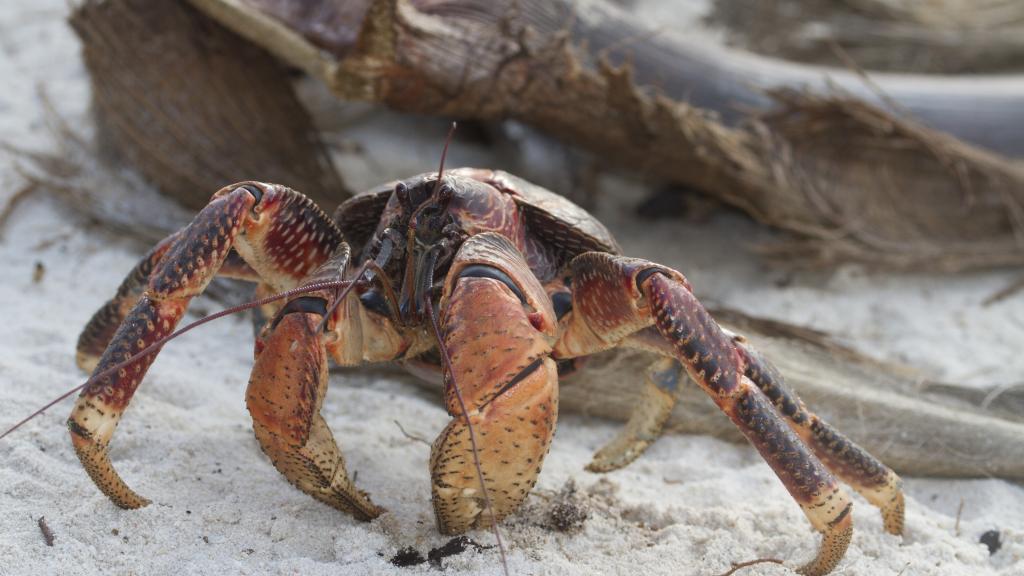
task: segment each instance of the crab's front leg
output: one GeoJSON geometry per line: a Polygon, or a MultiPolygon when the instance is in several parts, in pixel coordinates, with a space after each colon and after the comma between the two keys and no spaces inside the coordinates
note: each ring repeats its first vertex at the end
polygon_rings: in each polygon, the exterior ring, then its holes
{"type": "Polygon", "coordinates": [[[723,332],[693,295],[687,282],[678,272],[646,261],[588,252],[576,258],[572,264],[573,309],[562,319],[563,333],[554,350],[556,357],[574,357],[619,345],[629,336],[653,324],[664,339],[670,352],[757,449],[801,507],[815,529],[823,534],[823,542],[815,558],[799,570],[802,574],[819,575],[830,572],[844,555],[852,535],[851,500],[832,475],[775,410],[770,399],[747,376],[744,356],[731,337],[723,332]]]}
{"type": "Polygon", "coordinates": [[[443,343],[451,357],[451,371],[445,371],[445,394],[447,410],[453,419],[432,445],[431,461],[433,503],[439,528],[444,533],[460,533],[472,527],[485,527],[491,522],[481,490],[468,423],[473,426],[481,473],[497,521],[518,507],[534,485],[554,433],[557,409],[557,368],[550,356],[556,325],[551,303],[518,250],[505,237],[487,232],[470,238],[460,249],[450,269],[441,302],[443,343]],[[467,407],[464,413],[454,391],[457,384],[467,407]]]}
{"type": "MultiPolygon", "coordinates": [[[[321,290],[290,299],[266,328],[256,346],[256,361],[246,394],[246,400],[258,442],[275,467],[297,488],[316,499],[362,520],[370,520],[383,512],[351,480],[346,470],[344,457],[320,412],[328,384],[328,357],[332,356],[344,364],[395,359],[405,351],[407,344],[388,319],[368,314],[355,297],[347,298],[334,312],[323,331],[317,331],[335,296],[331,291],[321,290]]],[[[336,279],[348,267],[349,247],[343,244],[330,259],[301,284],[306,286],[336,279]]]]}
{"type": "MultiPolygon", "coordinates": [[[[296,192],[279,186],[253,182],[233,185],[218,191],[190,225],[157,246],[131,273],[113,300],[94,316],[79,342],[79,361],[84,367],[95,366],[94,376],[122,362],[173,331],[192,298],[200,294],[224,265],[245,277],[258,277],[278,290],[292,287],[324,261],[341,242],[339,230],[311,201],[296,192]],[[102,356],[96,358],[97,351],[105,346],[102,356]],[[124,317],[115,331],[110,328],[124,317]],[[245,259],[236,258],[233,248],[245,259]]],[[[93,381],[82,392],[67,422],[76,453],[96,485],[119,506],[134,509],[149,503],[126,485],[111,464],[108,455],[109,444],[122,415],[156,354],[139,358],[108,377],[93,381]]]]}

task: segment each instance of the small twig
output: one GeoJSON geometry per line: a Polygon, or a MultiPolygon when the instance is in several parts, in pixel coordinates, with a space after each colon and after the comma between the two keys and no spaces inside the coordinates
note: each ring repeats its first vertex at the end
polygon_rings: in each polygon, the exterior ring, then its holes
{"type": "Polygon", "coordinates": [[[717,576],[730,576],[739,570],[743,568],[762,563],[768,563],[783,564],[782,560],[771,558],[762,558],[738,563],[736,562],[732,563],[732,568],[728,571],[717,576]]]}
{"type": "Polygon", "coordinates": [[[1020,388],[1024,383],[1019,382],[1015,383],[1008,383],[997,386],[985,396],[979,405],[983,409],[989,409],[994,401],[1007,392],[1016,388],[1020,388]]]}
{"type": "Polygon", "coordinates": [[[1022,290],[1024,290],[1024,277],[1021,277],[1013,282],[984,299],[981,304],[983,307],[987,307],[1004,300],[1016,294],[1022,290]]]}
{"type": "Polygon", "coordinates": [[[830,39],[828,43],[830,49],[833,53],[843,64],[847,68],[861,79],[866,87],[870,90],[884,103],[893,111],[906,118],[912,117],[909,111],[894,99],[868,75],[867,71],[858,64],[842,47],[835,39],[830,39]]]}
{"type": "Polygon", "coordinates": [[[422,437],[417,435],[412,434],[406,431],[402,425],[398,420],[393,420],[394,424],[398,427],[402,434],[408,439],[419,442],[431,446],[431,443],[422,437]]]}
{"type": "Polygon", "coordinates": [[[45,517],[41,516],[37,522],[45,542],[48,547],[53,547],[55,539],[52,531],[46,522],[45,517]]]}
{"type": "Polygon", "coordinates": [[[965,502],[963,497],[961,497],[956,516],[954,531],[955,529],[955,536],[959,537],[961,533],[960,532],[960,525],[961,517],[965,502]]]}
{"type": "Polygon", "coordinates": [[[0,236],[2,236],[2,231],[11,215],[19,203],[38,189],[38,182],[30,181],[23,186],[11,195],[6,204],[0,212],[0,236]]]}
{"type": "Polygon", "coordinates": [[[907,569],[911,564],[912,563],[908,561],[906,564],[900,571],[896,576],[902,576],[907,569]]]}

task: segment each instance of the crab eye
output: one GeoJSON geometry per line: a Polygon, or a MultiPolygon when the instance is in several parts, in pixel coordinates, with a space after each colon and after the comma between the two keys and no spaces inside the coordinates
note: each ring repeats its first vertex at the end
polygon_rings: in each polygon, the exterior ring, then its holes
{"type": "Polygon", "coordinates": [[[410,197],[408,187],[404,182],[399,182],[395,187],[394,192],[398,199],[401,204],[406,208],[410,207],[410,197]]]}

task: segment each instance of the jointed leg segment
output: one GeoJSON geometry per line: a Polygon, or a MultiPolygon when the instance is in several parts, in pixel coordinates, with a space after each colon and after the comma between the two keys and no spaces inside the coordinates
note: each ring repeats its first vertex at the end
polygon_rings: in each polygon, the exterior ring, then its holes
{"type": "Polygon", "coordinates": [[[662,358],[648,368],[643,389],[640,394],[640,399],[626,424],[612,440],[598,451],[586,468],[593,472],[606,472],[624,467],[634,461],[660,436],[662,429],[677,401],[679,387],[683,369],[674,358],[662,358]]]}
{"type": "Polygon", "coordinates": [[[554,314],[544,292],[515,248],[503,237],[493,234],[481,234],[466,241],[451,268],[442,303],[442,332],[452,363],[452,372],[445,374],[446,406],[453,419],[434,442],[430,460],[434,509],[439,528],[444,533],[460,533],[472,527],[484,527],[490,524],[474,463],[468,423],[473,425],[481,469],[490,502],[498,520],[517,508],[534,485],[550,445],[557,416],[557,370],[549,355],[554,337],[554,314]],[[468,414],[464,414],[454,394],[455,383],[460,387],[468,414]]]}
{"type": "Polygon", "coordinates": [[[880,509],[886,531],[893,534],[902,534],[904,518],[904,498],[901,489],[901,480],[894,472],[812,412],[808,411],[803,402],[786,386],[780,373],[741,337],[732,336],[746,365],[745,373],[766,395],[796,433],[814,452],[830,471],[853,488],[872,504],[880,509]]]}
{"type": "Polygon", "coordinates": [[[802,568],[800,573],[816,575],[830,572],[844,555],[852,534],[851,500],[813,450],[857,488],[866,486],[875,503],[882,506],[888,529],[899,529],[902,517],[902,503],[896,476],[815,418],[802,411],[808,423],[806,430],[789,418],[787,401],[793,403],[795,396],[770,396],[782,385],[757,387],[766,383],[767,363],[754,358],[749,349],[737,343],[718,326],[693,295],[685,279],[676,272],[647,262],[599,253],[587,253],[573,260],[573,309],[562,321],[563,333],[554,350],[557,357],[571,357],[614,346],[630,334],[653,325],[670,346],[664,351],[679,361],[691,376],[757,449],[804,511],[813,527],[824,535],[822,545],[816,558],[802,568]]]}
{"type": "Polygon", "coordinates": [[[291,301],[298,305],[286,305],[260,346],[246,396],[247,406],[253,419],[254,430],[261,447],[278,470],[294,485],[314,498],[365,521],[374,518],[383,511],[372,503],[367,495],[355,487],[346,470],[344,459],[329,428],[320,413],[328,382],[328,357],[322,332],[316,331],[326,311],[328,293],[315,294],[291,301]]]}
{"type": "MultiPolygon", "coordinates": [[[[115,298],[96,314],[79,342],[79,363],[86,367],[95,364],[95,375],[123,361],[173,331],[191,299],[201,293],[226,262],[229,274],[252,278],[256,274],[278,288],[292,288],[304,276],[326,259],[340,242],[340,233],[331,221],[302,196],[288,189],[253,182],[221,189],[188,227],[161,242],[128,276],[115,298]],[[286,241],[297,232],[304,234],[306,244],[286,241]],[[231,252],[234,247],[246,257],[244,263],[231,252]],[[299,257],[290,253],[296,243],[300,246],[299,257]],[[115,333],[110,328],[123,318],[115,333]],[[98,361],[95,352],[106,347],[98,361]]],[[[119,506],[135,509],[149,502],[127,487],[112,466],[106,451],[120,418],[155,356],[151,354],[136,360],[113,375],[93,383],[83,390],[67,422],[77,454],[97,486],[119,506]]]]}

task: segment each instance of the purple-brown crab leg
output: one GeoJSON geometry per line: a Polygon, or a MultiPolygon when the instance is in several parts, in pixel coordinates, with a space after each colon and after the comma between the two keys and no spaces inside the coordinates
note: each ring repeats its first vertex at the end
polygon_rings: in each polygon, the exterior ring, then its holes
{"type": "MultiPolygon", "coordinates": [[[[785,385],[782,375],[742,336],[723,331],[731,337],[741,355],[745,368],[744,374],[766,395],[791,428],[833,474],[852,487],[872,504],[879,508],[887,531],[897,535],[902,534],[904,521],[904,499],[899,476],[893,471],[808,409],[797,395],[785,385]]],[[[602,472],[619,468],[631,462],[660,434],[662,422],[675,404],[678,380],[673,378],[665,363],[674,357],[674,350],[653,325],[637,332],[623,341],[623,345],[641,349],[665,356],[649,370],[648,379],[629,422],[615,439],[599,451],[588,469],[602,472]],[[663,365],[667,370],[658,370],[663,365]]]]}
{"type": "MultiPolygon", "coordinates": [[[[234,246],[262,279],[279,289],[291,287],[327,258],[340,243],[340,233],[332,222],[304,196],[283,187],[253,182],[230,186],[218,191],[190,225],[152,253],[129,276],[125,298],[129,297],[147,267],[152,267],[145,290],[112,337],[95,370],[97,374],[125,360],[173,331],[191,299],[202,292],[221,267],[234,246]]],[[[76,452],[93,481],[116,504],[125,508],[136,508],[149,503],[126,485],[111,465],[107,453],[108,445],[121,416],[156,355],[152,354],[136,360],[113,375],[92,383],[83,390],[68,420],[68,425],[76,452]]],[[[101,329],[91,339],[105,339],[101,329]]]]}
{"type": "Polygon", "coordinates": [[[852,487],[867,500],[881,510],[885,530],[896,535],[902,534],[904,523],[904,499],[901,487],[901,479],[890,469],[815,414],[809,411],[799,397],[784,384],[784,379],[775,367],[764,359],[742,336],[732,335],[744,362],[745,373],[767,396],[797,434],[829,469],[844,482],[852,487]]]}
{"type": "Polygon", "coordinates": [[[151,249],[127,275],[112,298],[94,313],[79,336],[76,348],[76,362],[81,369],[92,372],[120,326],[140,298],[148,283],[151,273],[180,235],[182,231],[178,231],[164,239],[151,249]]]}
{"type": "MultiPolygon", "coordinates": [[[[102,354],[109,344],[117,330],[142,295],[148,284],[151,273],[184,230],[172,234],[160,242],[144,256],[125,278],[113,297],[94,313],[79,336],[76,348],[76,362],[81,369],[90,372],[94,370],[102,354]]],[[[230,251],[217,273],[218,276],[259,282],[259,276],[236,252],[230,251]]]]}
{"type": "Polygon", "coordinates": [[[450,354],[452,372],[445,374],[446,407],[453,419],[434,442],[430,461],[434,510],[440,532],[450,534],[491,525],[491,517],[485,513],[485,503],[475,465],[467,419],[472,422],[484,484],[497,521],[520,506],[536,480],[554,432],[557,414],[557,369],[550,355],[556,327],[552,305],[518,250],[508,240],[498,234],[486,233],[471,237],[462,246],[450,268],[441,304],[443,341],[450,354]],[[464,414],[455,395],[452,378],[460,388],[468,413],[464,414]]]}
{"type": "Polygon", "coordinates": [[[555,348],[555,357],[571,357],[615,346],[630,334],[653,324],[672,347],[674,354],[690,375],[737,426],[759,452],[801,507],[814,528],[823,534],[823,542],[815,558],[800,569],[800,573],[815,576],[832,571],[844,555],[852,536],[851,500],[827,469],[782,419],[763,392],[744,373],[743,358],[731,338],[723,332],[693,295],[685,278],[677,272],[646,261],[593,252],[580,255],[571,262],[573,295],[573,310],[562,319],[563,333],[555,348]]]}

